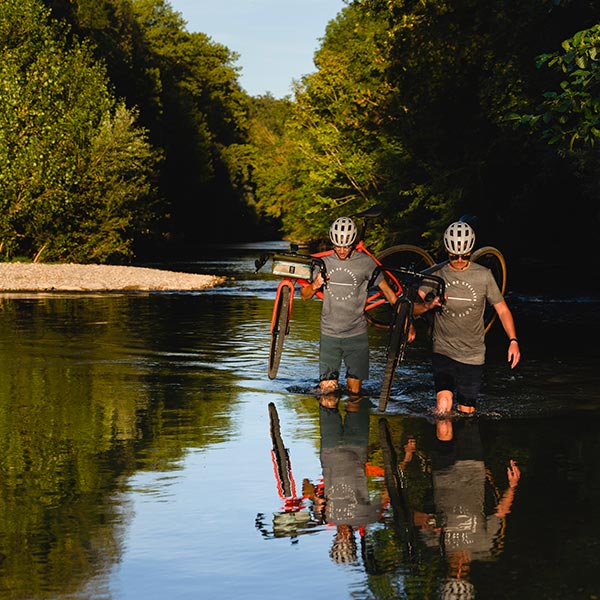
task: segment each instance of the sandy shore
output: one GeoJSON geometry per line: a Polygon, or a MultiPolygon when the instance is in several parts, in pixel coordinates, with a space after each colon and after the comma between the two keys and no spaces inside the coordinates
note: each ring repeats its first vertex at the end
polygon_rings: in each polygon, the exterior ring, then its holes
{"type": "Polygon", "coordinates": [[[206,289],[217,285],[225,281],[225,277],[185,273],[152,268],[121,266],[69,264],[13,263],[0,263],[0,292],[54,292],[117,291],[189,291],[206,289]]]}

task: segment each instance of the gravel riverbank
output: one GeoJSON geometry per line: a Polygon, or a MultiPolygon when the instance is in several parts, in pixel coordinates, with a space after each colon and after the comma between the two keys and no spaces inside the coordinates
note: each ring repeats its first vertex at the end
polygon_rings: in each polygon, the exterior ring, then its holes
{"type": "Polygon", "coordinates": [[[141,267],[100,265],[21,263],[0,263],[0,292],[60,292],[111,291],[191,291],[211,288],[225,281],[224,277],[188,273],[141,267]]]}

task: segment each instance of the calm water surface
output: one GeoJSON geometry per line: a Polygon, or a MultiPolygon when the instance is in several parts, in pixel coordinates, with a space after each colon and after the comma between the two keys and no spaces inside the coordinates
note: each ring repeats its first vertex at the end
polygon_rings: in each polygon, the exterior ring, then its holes
{"type": "Polygon", "coordinates": [[[254,273],[253,262],[263,245],[217,251],[204,262],[169,266],[178,270],[229,275],[226,285],[199,293],[106,295],[5,295],[0,298],[0,470],[0,599],[344,599],[439,598],[442,586],[461,591],[451,598],[600,599],[600,408],[599,295],[587,293],[563,297],[513,291],[508,297],[517,321],[523,356],[521,365],[512,373],[505,365],[506,344],[499,324],[490,332],[486,384],[478,417],[453,420],[453,441],[442,442],[431,414],[432,392],[426,331],[422,330],[399,373],[387,413],[376,412],[386,333],[372,329],[372,371],[365,401],[349,404],[343,397],[337,408],[322,408],[311,391],[316,382],[319,303],[295,303],[294,321],[277,380],[265,376],[269,320],[276,280],[266,272],[254,273]],[[274,406],[291,470],[277,473],[268,405],[274,406]],[[507,468],[513,458],[522,472],[515,490],[508,490],[507,468]]]}

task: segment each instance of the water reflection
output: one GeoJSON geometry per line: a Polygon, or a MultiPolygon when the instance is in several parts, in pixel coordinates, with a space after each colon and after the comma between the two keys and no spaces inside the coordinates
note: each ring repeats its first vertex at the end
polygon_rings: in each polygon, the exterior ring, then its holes
{"type": "MultiPolygon", "coordinates": [[[[312,395],[317,358],[318,304],[304,303],[295,308],[293,327],[277,380],[266,378],[268,329],[276,280],[253,274],[254,249],[211,266],[215,270],[232,269],[226,286],[203,293],[1,297],[0,318],[0,599],[109,600],[216,598],[223,600],[349,598],[430,600],[450,574],[467,573],[480,598],[586,599],[600,596],[596,573],[600,524],[593,517],[600,502],[600,450],[598,396],[597,301],[557,307],[520,298],[514,303],[526,354],[517,374],[508,375],[501,345],[491,340],[488,383],[479,416],[474,422],[454,421],[452,432],[429,419],[432,400],[427,345],[418,339],[402,366],[388,411],[382,416],[367,399],[350,405],[344,397],[325,407],[312,395]],[[463,461],[485,466],[482,509],[477,514],[477,530],[486,532],[467,547],[479,549],[451,567],[449,550],[455,529],[476,522],[470,512],[453,512],[455,490],[444,469],[482,484],[483,466],[463,473],[463,461]],[[275,472],[269,403],[277,407],[288,468],[275,472]],[[509,484],[507,468],[512,457],[523,471],[509,515],[496,514],[509,484]]],[[[372,403],[378,396],[386,336],[372,330],[373,372],[366,389],[372,403]]]]}
{"type": "Polygon", "coordinates": [[[307,479],[302,480],[302,493],[298,495],[289,448],[285,446],[281,433],[279,416],[275,403],[269,403],[269,423],[272,446],[271,455],[276,484],[277,493],[282,502],[281,509],[274,513],[271,526],[267,524],[266,516],[262,513],[257,514],[256,526],[265,538],[278,537],[289,537],[293,543],[297,543],[298,536],[307,533],[311,533],[315,527],[323,523],[323,514],[322,493],[317,492],[317,487],[307,479]]]}
{"type": "Polygon", "coordinates": [[[378,522],[381,511],[381,500],[370,496],[367,479],[368,444],[371,403],[369,399],[347,400],[344,415],[340,412],[338,395],[330,394],[320,398],[319,418],[320,432],[320,456],[323,478],[323,504],[326,521],[335,527],[335,534],[329,555],[334,562],[340,564],[357,561],[356,532],[362,539],[366,526],[378,522]]]}
{"type": "Polygon", "coordinates": [[[282,509],[274,514],[271,527],[267,526],[265,514],[259,513],[256,525],[266,539],[289,536],[295,543],[300,535],[310,533],[328,536],[329,556],[334,564],[360,569],[366,576],[362,593],[378,588],[377,598],[392,598],[410,589],[417,597],[475,598],[476,592],[470,573],[472,563],[497,560],[506,544],[506,521],[512,507],[521,474],[517,461],[507,456],[503,482],[495,482],[485,458],[478,418],[437,421],[421,421],[417,435],[403,431],[401,440],[386,418],[372,419],[372,401],[368,398],[342,401],[336,394],[318,398],[321,477],[313,481],[304,477],[301,495],[297,490],[291,467],[290,452],[281,439],[278,413],[273,402],[269,405],[274,470],[282,509]],[[378,429],[377,444],[371,443],[376,420],[378,429]]]}
{"type": "Polygon", "coordinates": [[[463,418],[454,423],[450,420],[441,421],[436,425],[437,439],[431,458],[431,470],[434,513],[414,511],[414,522],[419,528],[423,540],[427,546],[438,548],[447,564],[446,578],[441,585],[441,597],[456,595],[465,600],[475,597],[475,587],[470,578],[470,568],[473,561],[484,561],[496,559],[504,544],[505,520],[511,509],[520,477],[520,469],[513,459],[508,460],[506,489],[501,494],[484,462],[484,455],[478,421],[473,418],[463,418]]]}

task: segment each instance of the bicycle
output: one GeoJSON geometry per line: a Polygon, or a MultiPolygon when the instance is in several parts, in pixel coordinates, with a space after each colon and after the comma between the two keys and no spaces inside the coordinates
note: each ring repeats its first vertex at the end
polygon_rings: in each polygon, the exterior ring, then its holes
{"type": "Polygon", "coordinates": [[[445,281],[441,278],[432,274],[412,271],[402,267],[391,267],[384,265],[375,268],[372,280],[374,281],[380,272],[384,272],[388,275],[392,274],[403,281],[403,289],[392,309],[392,314],[386,356],[386,363],[378,407],[381,412],[385,412],[398,364],[404,360],[410,329],[413,322],[413,307],[417,294],[417,288],[424,283],[430,283],[435,290],[432,294],[440,298],[443,304],[445,297],[445,281]]]}
{"type": "MultiPolygon", "coordinates": [[[[269,258],[273,259],[272,273],[285,278],[278,284],[271,320],[270,329],[271,336],[268,363],[268,377],[273,380],[277,375],[282,354],[284,341],[290,330],[290,324],[296,281],[302,285],[309,285],[314,267],[318,267],[325,281],[327,277],[325,265],[322,258],[298,254],[296,248],[292,247],[291,252],[269,253],[264,254],[254,262],[257,272],[266,263],[269,258]]],[[[322,299],[323,293],[319,291],[317,295],[322,299]]]]}

